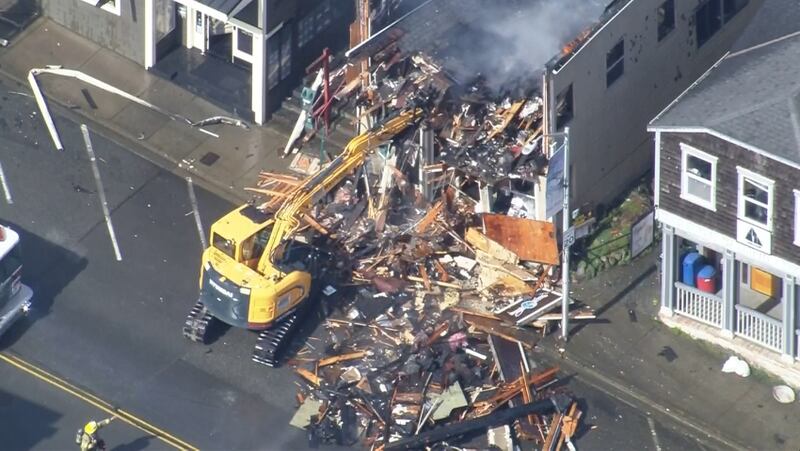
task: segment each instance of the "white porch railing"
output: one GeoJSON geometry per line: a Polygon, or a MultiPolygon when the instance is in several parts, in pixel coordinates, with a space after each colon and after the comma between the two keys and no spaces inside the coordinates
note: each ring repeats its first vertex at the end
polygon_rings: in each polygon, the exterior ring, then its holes
{"type": "Polygon", "coordinates": [[[744,338],[772,349],[779,352],[783,351],[783,325],[781,321],[761,313],[740,305],[736,305],[736,334],[744,338]]]}
{"type": "Polygon", "coordinates": [[[701,291],[679,282],[675,283],[677,293],[676,300],[675,311],[680,314],[716,327],[722,327],[723,321],[723,298],[701,291]]]}

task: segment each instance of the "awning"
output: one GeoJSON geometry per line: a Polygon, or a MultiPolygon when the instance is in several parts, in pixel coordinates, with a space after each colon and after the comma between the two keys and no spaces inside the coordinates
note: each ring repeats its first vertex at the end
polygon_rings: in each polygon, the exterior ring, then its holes
{"type": "Polygon", "coordinates": [[[227,23],[233,17],[250,4],[254,0],[175,0],[176,2],[199,11],[213,18],[227,23]]]}

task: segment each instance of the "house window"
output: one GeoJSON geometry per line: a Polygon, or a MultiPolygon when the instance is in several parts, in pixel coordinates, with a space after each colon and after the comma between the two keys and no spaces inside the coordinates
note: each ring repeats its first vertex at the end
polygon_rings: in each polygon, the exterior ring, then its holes
{"type": "Polygon", "coordinates": [[[685,144],[681,143],[682,157],[681,184],[681,193],[680,197],[695,204],[711,210],[716,210],[716,173],[717,157],[708,154],[685,144]]]}
{"type": "Polygon", "coordinates": [[[695,11],[695,22],[698,48],[705,44],[715,34],[721,29],[722,23],[722,15],[721,0],[707,0],[695,11]]]}
{"type": "Polygon", "coordinates": [[[81,0],[84,2],[100,8],[106,11],[113,13],[117,15],[121,15],[121,0],[81,0]]]}
{"type": "Polygon", "coordinates": [[[624,39],[621,39],[607,54],[606,60],[607,72],[607,87],[611,86],[624,72],[624,39]]]}
{"type": "Polygon", "coordinates": [[[557,112],[556,128],[559,130],[565,127],[570,122],[574,115],[573,106],[574,106],[573,99],[573,87],[571,83],[567,88],[562,91],[556,98],[557,112]]]}
{"type": "Polygon", "coordinates": [[[298,23],[298,46],[303,47],[307,44],[313,39],[314,35],[314,17],[312,14],[301,19],[298,23]]]}
{"type": "Polygon", "coordinates": [[[749,171],[743,168],[737,167],[738,177],[738,217],[740,219],[765,228],[770,231],[772,227],[773,191],[774,181],[749,171]]]}
{"type": "Polygon", "coordinates": [[[800,246],[800,190],[794,190],[794,245],[800,246]]]}
{"type": "Polygon", "coordinates": [[[731,20],[744,8],[748,5],[749,0],[707,0],[699,6],[695,13],[695,22],[698,48],[707,42],[721,29],[722,25],[727,23],[731,20]]]}
{"type": "Polygon", "coordinates": [[[732,18],[748,4],[749,0],[723,0],[723,5],[724,19],[725,23],[729,22],[732,18]]]}
{"type": "Polygon", "coordinates": [[[282,23],[279,29],[275,30],[269,38],[267,42],[267,63],[268,67],[267,74],[268,88],[272,89],[282,80],[287,78],[291,73],[292,52],[291,33],[292,27],[285,23],[282,23]]]}
{"type": "Polygon", "coordinates": [[[658,41],[663,40],[675,27],[675,15],[674,0],[666,0],[658,7],[656,17],[657,15],[658,31],[658,41]]]}

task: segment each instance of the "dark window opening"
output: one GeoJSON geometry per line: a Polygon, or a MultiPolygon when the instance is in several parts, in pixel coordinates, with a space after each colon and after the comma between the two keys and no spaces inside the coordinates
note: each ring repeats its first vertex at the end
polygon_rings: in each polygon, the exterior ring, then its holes
{"type": "Polygon", "coordinates": [[[560,130],[568,124],[574,116],[573,89],[572,83],[557,96],[556,99],[556,107],[557,113],[556,128],[560,130]]]}
{"type": "Polygon", "coordinates": [[[607,87],[611,86],[624,72],[624,39],[621,39],[607,54],[606,60],[607,72],[607,87]]]}
{"type": "Polygon", "coordinates": [[[19,246],[17,245],[6,254],[0,262],[0,284],[4,283],[17,272],[22,265],[20,250],[19,246]]]}
{"type": "Polygon", "coordinates": [[[675,15],[674,0],[666,0],[661,4],[657,10],[658,36],[658,41],[663,40],[675,27],[675,15]]]}
{"type": "Polygon", "coordinates": [[[749,0],[707,0],[699,6],[695,13],[695,23],[697,38],[697,47],[699,48],[711,39],[722,27],[722,25],[727,23],[731,20],[743,9],[748,5],[749,0]]]}
{"type": "Polygon", "coordinates": [[[748,4],[749,0],[724,0],[723,4],[724,18],[725,24],[729,21],[748,4]]]}

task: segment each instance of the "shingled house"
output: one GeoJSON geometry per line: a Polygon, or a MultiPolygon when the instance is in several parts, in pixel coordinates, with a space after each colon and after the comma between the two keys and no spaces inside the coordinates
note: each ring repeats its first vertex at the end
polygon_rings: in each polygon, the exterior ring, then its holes
{"type": "Polygon", "coordinates": [[[790,0],[768,0],[729,53],[649,124],[649,130],[655,133],[656,218],[662,224],[663,242],[661,316],[668,322],[701,337],[733,349],[769,369],[781,372],[796,370],[798,333],[797,302],[800,273],[800,76],[800,4],[790,0]]]}

